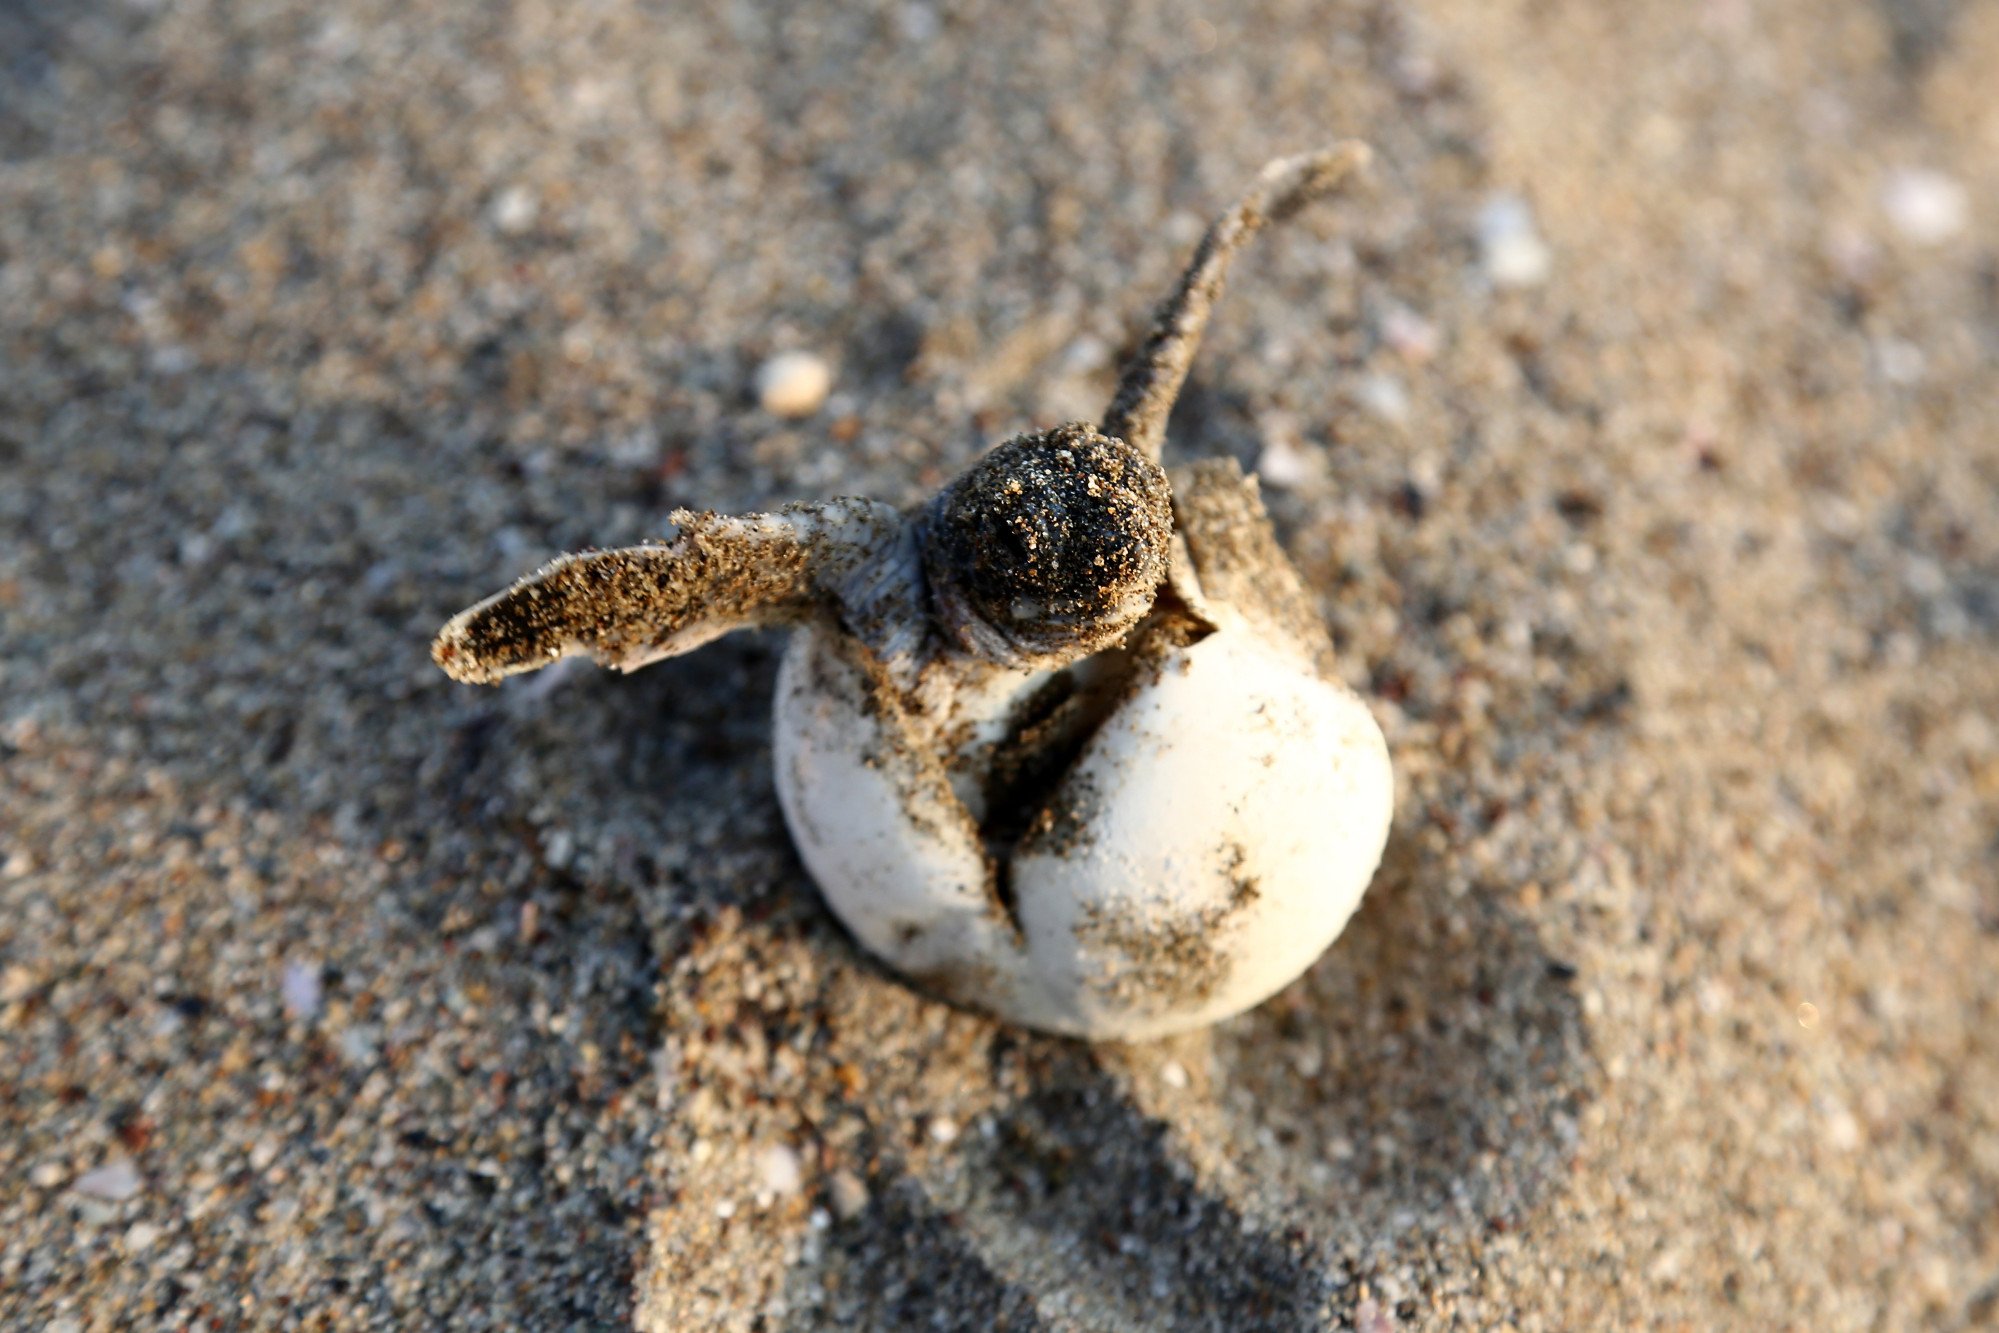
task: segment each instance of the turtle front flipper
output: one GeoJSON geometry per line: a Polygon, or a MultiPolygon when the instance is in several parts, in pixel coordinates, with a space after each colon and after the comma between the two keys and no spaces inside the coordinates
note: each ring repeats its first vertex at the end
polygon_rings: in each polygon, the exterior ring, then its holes
{"type": "Polygon", "coordinates": [[[1213,309],[1222,294],[1231,258],[1270,221],[1281,221],[1316,199],[1326,196],[1371,160],[1367,145],[1350,140],[1322,151],[1271,161],[1246,192],[1208,228],[1174,292],[1156,311],[1149,337],[1127,365],[1101,427],[1103,434],[1123,440],[1145,457],[1158,460],[1168,418],[1183,385],[1213,309]]]}
{"type": "Polygon", "coordinates": [[[493,684],[509,675],[538,669],[564,656],[583,655],[623,672],[693,649],[736,629],[795,621],[819,611],[838,611],[840,584],[901,534],[902,516],[886,503],[843,499],[741,517],[683,511],[671,515],[679,534],[670,541],[566,555],[452,618],[433,641],[432,659],[455,680],[493,684]]]}

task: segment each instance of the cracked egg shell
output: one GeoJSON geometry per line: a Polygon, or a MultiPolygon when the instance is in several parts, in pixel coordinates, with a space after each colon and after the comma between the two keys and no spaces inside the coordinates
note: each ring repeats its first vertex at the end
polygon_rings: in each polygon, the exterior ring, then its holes
{"type": "Polygon", "coordinates": [[[895,707],[842,636],[816,626],[796,634],[780,669],[775,712],[776,777],[783,810],[807,868],[848,930],[895,969],[943,997],[1032,1028],[1093,1039],[1144,1039],[1202,1026],[1250,1009],[1300,975],[1342,931],[1378,865],[1391,819],[1393,784],[1386,744],[1365,704],[1256,622],[1222,613],[1212,631],[1190,643],[1142,642],[1133,654],[1104,654],[1071,668],[1071,694],[1086,694],[1093,666],[1114,688],[1066,766],[1043,787],[1009,795],[1023,810],[984,809],[994,742],[1064,673],[994,669],[920,711],[895,707]]]}

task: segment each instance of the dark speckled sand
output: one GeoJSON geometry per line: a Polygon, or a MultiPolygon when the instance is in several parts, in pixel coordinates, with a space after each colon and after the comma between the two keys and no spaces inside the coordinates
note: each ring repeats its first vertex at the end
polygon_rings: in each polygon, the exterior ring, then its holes
{"type": "Polygon", "coordinates": [[[643,1326],[654,1329],[1977,1328],[1999,1317],[1999,250],[1999,5],[1948,0],[1634,0],[893,5],[0,0],[0,1324],[19,1329],[643,1326]],[[1168,464],[1228,455],[1262,469],[1271,512],[1392,744],[1402,790],[1387,863],[1351,929],[1312,973],[1265,1007],[1202,1036],[1102,1051],[1013,1032],[914,995],[859,956],[818,903],[784,837],[767,765],[776,637],[738,637],[625,679],[582,666],[482,690],[450,684],[426,656],[445,617],[564,549],[647,538],[674,506],[741,510],[844,493],[910,501],[1016,430],[1091,418],[1208,217],[1268,158],[1352,134],[1376,147],[1373,184],[1304,213],[1244,258],[1169,434],[1168,464]],[[833,399],[800,422],[755,407],[756,366],[796,347],[834,364],[833,399]]]}

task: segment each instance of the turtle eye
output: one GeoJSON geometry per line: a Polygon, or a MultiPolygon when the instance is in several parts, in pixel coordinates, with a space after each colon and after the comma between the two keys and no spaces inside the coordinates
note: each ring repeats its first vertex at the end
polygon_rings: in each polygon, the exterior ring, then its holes
{"type": "Polygon", "coordinates": [[[967,650],[1000,661],[1068,660],[1094,652],[1123,637],[1146,614],[1165,575],[1172,524],[1168,484],[1160,468],[1121,442],[1078,424],[1009,441],[989,453],[939,495],[929,519],[925,567],[941,620],[967,650]]]}

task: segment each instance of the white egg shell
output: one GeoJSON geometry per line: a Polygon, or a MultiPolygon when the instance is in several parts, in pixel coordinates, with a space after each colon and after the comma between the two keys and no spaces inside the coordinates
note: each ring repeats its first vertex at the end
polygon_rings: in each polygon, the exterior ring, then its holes
{"type": "Polygon", "coordinates": [[[1393,780],[1385,740],[1364,703],[1351,691],[1322,679],[1245,626],[1225,624],[1218,632],[1167,657],[1156,680],[1139,689],[1105,722],[1065,781],[1093,793],[1097,805],[1071,845],[1024,851],[1014,864],[1018,909],[1034,968],[1068,1018],[1065,1030],[1130,1038],[1160,1035],[1211,1023],[1257,1005],[1301,974],[1338,936],[1357,906],[1381,858],[1392,815],[1393,780]]]}
{"type": "MultiPolygon", "coordinates": [[[[1023,839],[1005,873],[1012,915],[1003,904],[974,817],[952,789],[942,762],[901,741],[864,700],[862,673],[823,629],[797,634],[779,676],[775,736],[779,795],[804,862],[836,913],[865,945],[921,984],[1025,1026],[1098,1039],[1140,1039],[1209,1024],[1254,1006],[1295,978],[1340,934],[1379,863],[1391,817],[1393,784],[1385,742],[1366,706],[1352,691],[1328,681],[1259,626],[1225,615],[1214,633],[1145,665],[1063,778],[1051,805],[1065,811],[1060,832],[1023,839]]],[[[989,724],[1047,674],[1003,672],[958,701],[945,727],[989,724]]]]}
{"type": "MultiPolygon", "coordinates": [[[[1014,926],[994,896],[992,876],[974,818],[953,788],[938,749],[886,723],[849,640],[823,625],[796,631],[781,664],[775,695],[773,741],[776,785],[787,824],[808,871],[845,925],[863,944],[909,978],[957,1001],[981,1007],[1028,1026],[1053,1027],[1062,1016],[1032,972],[1014,926]]],[[[994,671],[983,688],[960,698],[959,715],[976,726],[1005,716],[1008,704],[1047,677],[1046,672],[994,671]]]]}

